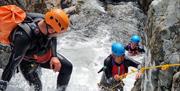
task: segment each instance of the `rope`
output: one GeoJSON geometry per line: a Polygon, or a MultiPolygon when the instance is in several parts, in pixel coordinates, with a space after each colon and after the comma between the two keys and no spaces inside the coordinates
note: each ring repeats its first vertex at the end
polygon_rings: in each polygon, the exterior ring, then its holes
{"type": "MultiPolygon", "coordinates": [[[[170,67],[176,66],[180,66],[180,64],[166,64],[164,65],[152,66],[148,67],[144,67],[140,69],[140,70],[143,74],[145,70],[153,69],[157,68],[161,68],[161,70],[166,70],[170,67]]],[[[126,76],[134,73],[140,71],[138,70],[132,70],[132,72],[126,73],[122,75],[120,75],[120,80],[124,79],[126,76]]],[[[120,83],[118,83],[118,84],[110,88],[111,89],[113,89],[122,84],[120,83]]]]}

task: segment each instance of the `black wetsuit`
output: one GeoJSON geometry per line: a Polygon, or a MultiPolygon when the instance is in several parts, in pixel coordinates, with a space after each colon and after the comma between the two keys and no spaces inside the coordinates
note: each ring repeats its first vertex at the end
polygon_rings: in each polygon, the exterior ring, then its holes
{"type": "Polygon", "coordinates": [[[27,32],[27,30],[26,30],[21,27],[17,27],[12,33],[10,37],[12,48],[12,52],[10,56],[9,61],[6,67],[3,72],[2,77],[1,79],[9,82],[12,77],[13,74],[18,66],[20,65],[20,68],[23,74],[23,75],[28,82],[35,87],[35,91],[42,91],[42,85],[40,80],[38,76],[37,69],[38,66],[50,69],[50,59],[49,59],[44,63],[38,63],[35,58],[34,60],[32,57],[34,54],[42,55],[48,51],[46,50],[51,50],[52,52],[52,56],[54,57],[58,57],[62,65],[57,78],[57,87],[66,86],[68,83],[69,82],[72,71],[72,64],[64,57],[56,52],[57,39],[55,37],[51,38],[41,33],[37,25],[37,23],[33,22],[31,23],[27,23],[30,29],[31,30],[27,32]]]}
{"type": "MultiPolygon", "coordinates": [[[[128,67],[130,67],[130,66],[138,68],[138,66],[140,63],[132,59],[129,59],[129,58],[125,56],[124,62],[123,60],[120,64],[119,64],[115,62],[113,57],[114,56],[110,55],[104,60],[104,68],[103,66],[104,71],[103,69],[104,72],[102,76],[101,82],[100,83],[106,86],[111,86],[120,82],[115,81],[115,80],[113,76],[113,71],[112,73],[113,69],[113,66],[118,66],[119,68],[122,64],[124,68],[122,69],[124,70],[123,74],[126,73],[128,73],[128,67]]],[[[121,87],[121,91],[122,91],[123,87],[121,87]]],[[[120,69],[121,71],[123,70],[121,69],[120,69]]]]}

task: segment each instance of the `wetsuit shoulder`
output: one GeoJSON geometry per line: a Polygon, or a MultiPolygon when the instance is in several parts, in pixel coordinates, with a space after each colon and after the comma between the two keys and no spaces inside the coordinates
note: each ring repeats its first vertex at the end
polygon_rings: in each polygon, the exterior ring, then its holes
{"type": "Polygon", "coordinates": [[[111,77],[112,77],[111,71],[112,67],[112,55],[110,55],[104,60],[104,64],[105,70],[104,69],[105,74],[108,79],[111,77]]]}
{"type": "Polygon", "coordinates": [[[106,66],[110,66],[112,59],[112,55],[109,55],[104,61],[104,65],[106,66]]]}

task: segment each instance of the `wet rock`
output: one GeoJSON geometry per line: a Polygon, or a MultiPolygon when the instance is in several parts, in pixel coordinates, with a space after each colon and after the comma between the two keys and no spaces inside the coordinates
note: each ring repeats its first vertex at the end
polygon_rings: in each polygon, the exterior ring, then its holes
{"type": "Polygon", "coordinates": [[[10,49],[11,51],[10,47],[6,46],[4,46],[0,45],[0,68],[3,68],[4,69],[8,62],[8,59],[10,55],[10,49]]]}
{"type": "Polygon", "coordinates": [[[153,0],[138,0],[138,2],[141,8],[144,12],[146,15],[149,8],[149,6],[153,0]]]}
{"type": "Polygon", "coordinates": [[[141,86],[142,78],[139,79],[134,83],[134,87],[130,90],[133,91],[141,91],[141,86]]]}
{"type": "Polygon", "coordinates": [[[173,76],[173,80],[172,89],[171,91],[180,91],[180,72],[178,72],[173,76]]]}
{"type": "Polygon", "coordinates": [[[13,4],[14,4],[20,7],[26,11],[29,12],[34,12],[43,13],[52,8],[57,7],[55,8],[60,8],[65,9],[63,8],[68,8],[76,4],[76,1],[74,0],[0,0],[0,6],[4,5],[13,4]]]}
{"type": "MultiPolygon", "coordinates": [[[[168,71],[167,70],[168,74],[160,75],[158,76],[163,76],[167,75],[167,77],[163,79],[159,77],[161,81],[162,79],[163,83],[158,84],[162,87],[162,86],[167,88],[168,86],[168,90],[171,90],[172,88],[172,91],[178,91],[179,88],[180,90],[180,85],[179,81],[180,81],[179,79],[180,75],[179,76],[180,67],[171,67],[168,71]]],[[[168,59],[164,62],[174,64],[179,64],[180,62],[180,56],[178,52],[175,52],[175,53],[168,55],[170,56],[166,58],[168,59]]]]}
{"type": "MultiPolygon", "coordinates": [[[[146,66],[152,66],[166,64],[179,64],[180,62],[180,50],[179,52],[180,46],[180,36],[180,19],[180,1],[178,0],[155,0],[150,4],[149,9],[147,14],[148,16],[147,23],[145,29],[144,28],[146,38],[143,40],[145,43],[149,53],[150,53],[145,60],[146,64],[146,66]]],[[[142,81],[141,87],[145,87],[140,90],[145,91],[171,91],[172,88],[175,89],[172,85],[173,84],[173,75],[180,71],[179,67],[178,66],[176,67],[171,67],[167,70],[156,69],[155,73],[154,74],[154,70],[150,70],[143,76],[145,76],[142,81]]],[[[146,0],[142,0],[146,3],[150,3],[146,0]]]]}
{"type": "Polygon", "coordinates": [[[57,8],[61,8],[65,10],[67,12],[65,13],[71,14],[72,12],[75,13],[77,6],[76,8],[77,2],[76,0],[46,0],[46,2],[45,2],[47,7],[45,8],[50,9],[56,7],[57,8]]]}
{"type": "Polygon", "coordinates": [[[0,3],[0,5],[4,5],[13,4],[18,6],[25,10],[25,11],[30,12],[37,12],[41,13],[45,12],[47,8],[46,9],[46,5],[44,1],[46,0],[1,0],[0,3]]]}

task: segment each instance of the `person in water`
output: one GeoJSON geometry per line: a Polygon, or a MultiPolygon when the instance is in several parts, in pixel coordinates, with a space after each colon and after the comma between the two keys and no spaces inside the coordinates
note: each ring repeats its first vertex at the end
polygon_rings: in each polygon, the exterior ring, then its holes
{"type": "Polygon", "coordinates": [[[130,43],[129,44],[125,46],[126,51],[127,50],[129,55],[134,56],[139,54],[140,53],[144,53],[145,51],[139,44],[139,43],[141,40],[140,36],[136,35],[132,35],[130,39],[130,43]]]}
{"type": "Polygon", "coordinates": [[[120,43],[113,43],[111,49],[112,49],[112,53],[104,60],[104,67],[98,72],[103,71],[103,74],[101,79],[100,84],[101,85],[108,87],[111,87],[116,85],[120,83],[122,83],[118,86],[117,86],[115,90],[118,91],[118,90],[123,91],[123,86],[124,84],[122,80],[121,79],[123,74],[125,78],[125,74],[128,73],[128,67],[130,66],[138,68],[138,67],[140,64],[140,63],[134,60],[128,58],[125,54],[125,50],[124,46],[120,43]]]}

